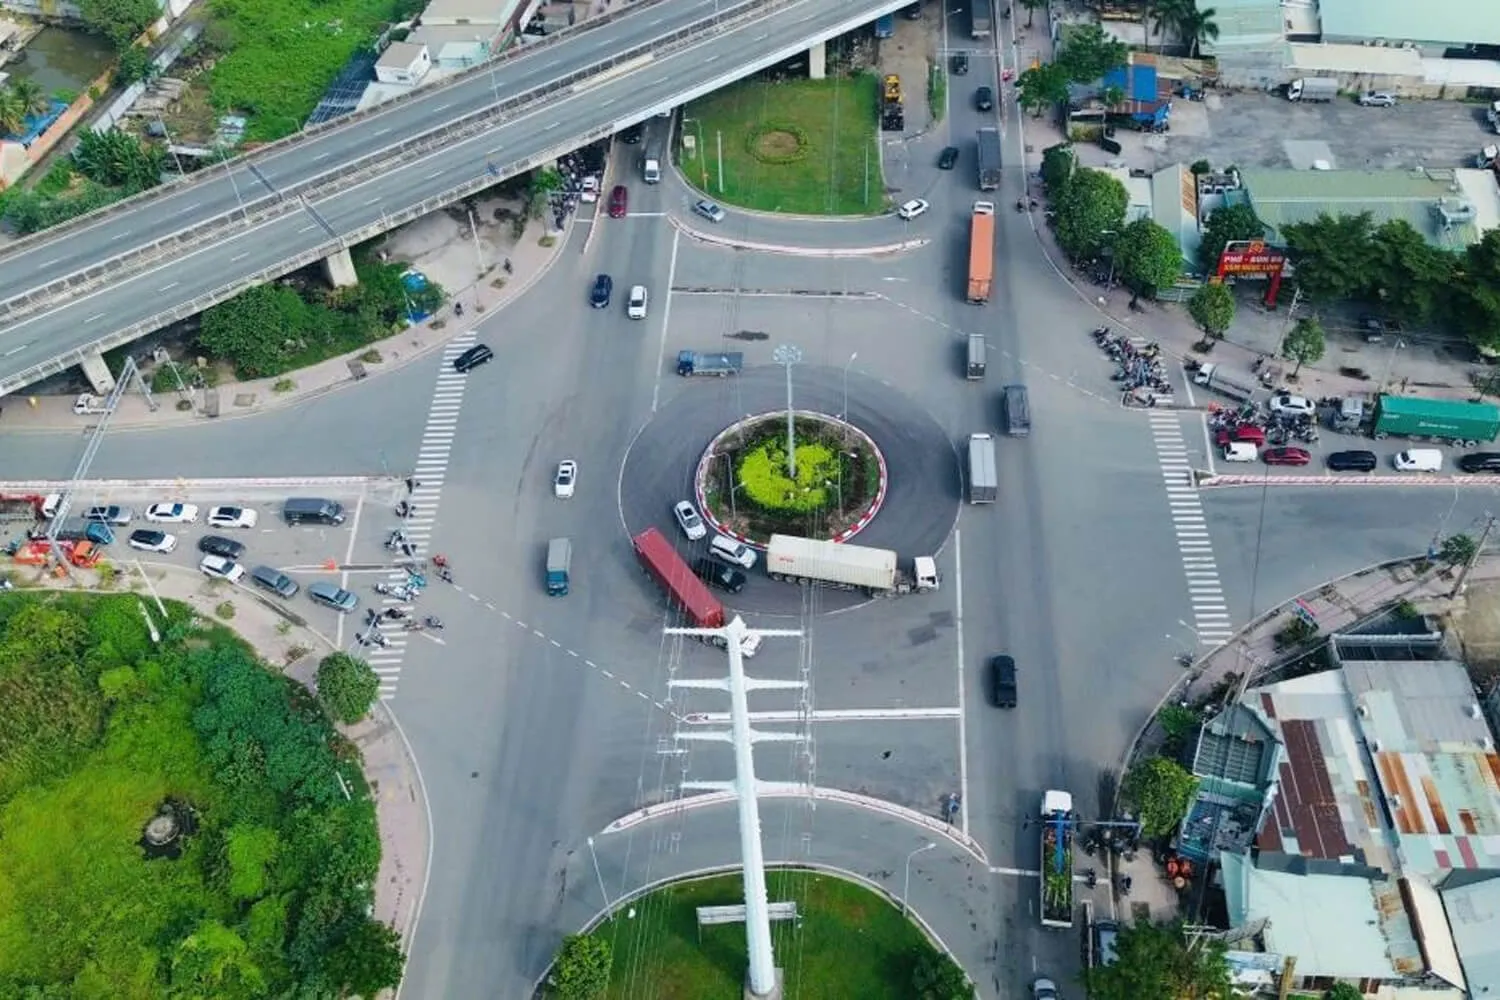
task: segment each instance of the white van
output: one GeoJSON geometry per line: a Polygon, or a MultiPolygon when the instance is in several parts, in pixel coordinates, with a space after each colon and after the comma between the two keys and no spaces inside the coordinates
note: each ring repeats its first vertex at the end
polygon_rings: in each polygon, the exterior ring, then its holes
{"type": "Polygon", "coordinates": [[[1435,473],[1441,471],[1443,463],[1443,454],[1439,449],[1431,448],[1418,448],[1401,451],[1395,455],[1393,461],[1395,469],[1402,471],[1430,472],[1435,473]]]}
{"type": "Polygon", "coordinates": [[[716,535],[710,545],[710,555],[715,558],[727,563],[749,569],[753,568],[756,562],[756,552],[748,546],[732,538],[722,535],[716,535]]]}
{"type": "Polygon", "coordinates": [[[1258,449],[1255,444],[1248,442],[1228,442],[1223,447],[1222,457],[1225,462],[1255,462],[1258,456],[1258,449]]]}

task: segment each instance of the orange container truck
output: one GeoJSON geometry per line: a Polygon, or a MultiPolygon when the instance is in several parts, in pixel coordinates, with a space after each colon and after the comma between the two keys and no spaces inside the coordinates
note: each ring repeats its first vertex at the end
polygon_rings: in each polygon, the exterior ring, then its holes
{"type": "Polygon", "coordinates": [[[995,203],[984,201],[975,201],[971,223],[971,243],[969,263],[968,301],[977,304],[989,302],[993,273],[995,203]]]}

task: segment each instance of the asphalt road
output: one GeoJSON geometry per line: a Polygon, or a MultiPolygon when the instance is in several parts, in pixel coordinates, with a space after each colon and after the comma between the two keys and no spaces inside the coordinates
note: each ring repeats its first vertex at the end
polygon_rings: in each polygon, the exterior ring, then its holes
{"type": "MultiPolygon", "coordinates": [[[[816,35],[869,9],[872,16],[898,4],[865,0],[801,0],[649,62],[574,88],[537,108],[333,195],[298,199],[300,204],[262,224],[165,261],[88,294],[71,296],[47,311],[9,325],[0,338],[0,381],[74,351],[106,341],[113,333],[158,316],[335,239],[487,175],[500,179],[499,167],[569,147],[573,138],[617,130],[687,96],[710,90],[731,64],[749,70],[773,62],[792,40],[816,35]]],[[[8,298],[235,210],[249,192],[270,201],[284,199],[284,192],[317,177],[337,175],[346,163],[392,142],[385,135],[410,136],[493,103],[497,94],[515,94],[682,27],[715,17],[716,0],[673,0],[527,55],[498,63],[495,70],[313,137],[265,160],[252,159],[226,176],[183,185],[176,192],[45,241],[7,265],[0,281],[0,298],[8,298]]]]}

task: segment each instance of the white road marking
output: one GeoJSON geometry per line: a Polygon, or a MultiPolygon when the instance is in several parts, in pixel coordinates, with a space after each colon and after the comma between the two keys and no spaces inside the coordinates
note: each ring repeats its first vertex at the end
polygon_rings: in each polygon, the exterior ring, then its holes
{"type": "Polygon", "coordinates": [[[657,371],[652,393],[651,413],[656,413],[659,405],[661,382],[663,372],[672,296],[672,289],[675,285],[675,272],[679,247],[680,231],[674,227],[667,285],[668,291],[664,298],[661,319],[661,328],[657,371]]]}
{"type": "MultiPolygon", "coordinates": [[[[964,677],[965,655],[963,636],[963,589],[961,547],[961,531],[955,527],[954,536],[955,582],[955,629],[957,652],[958,686],[958,722],[959,776],[961,803],[971,803],[968,786],[966,732],[964,713],[964,677]]],[[[961,808],[960,825],[965,837],[969,834],[969,808],[961,808]]]]}
{"type": "Polygon", "coordinates": [[[1180,415],[1168,412],[1154,412],[1147,415],[1168,495],[1168,502],[1192,609],[1193,629],[1201,644],[1217,646],[1232,636],[1232,626],[1213,553],[1212,541],[1197,491],[1192,485],[1192,469],[1185,457],[1186,451],[1180,415]]]}

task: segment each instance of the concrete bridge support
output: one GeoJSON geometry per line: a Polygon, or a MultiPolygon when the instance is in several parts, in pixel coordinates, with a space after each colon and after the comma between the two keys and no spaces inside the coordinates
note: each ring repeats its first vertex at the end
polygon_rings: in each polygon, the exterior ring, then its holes
{"type": "Polygon", "coordinates": [[[809,79],[820,80],[826,78],[826,43],[820,42],[809,48],[809,79]]]}
{"type": "Polygon", "coordinates": [[[85,355],[80,365],[85,376],[89,381],[94,393],[101,396],[108,395],[116,385],[116,380],[110,372],[101,352],[94,350],[85,355]]]}
{"type": "Polygon", "coordinates": [[[324,264],[327,280],[333,287],[338,288],[353,286],[359,284],[351,254],[348,249],[344,249],[324,259],[324,264]]]}

